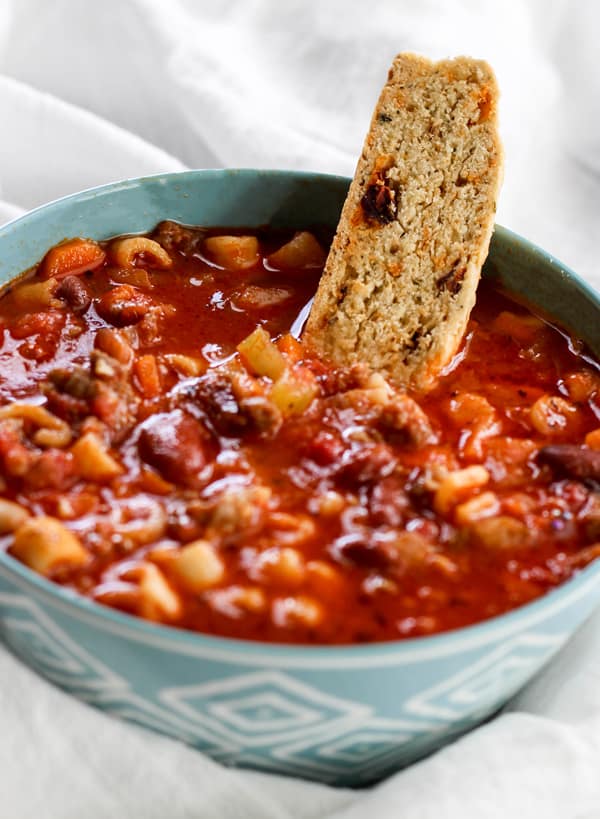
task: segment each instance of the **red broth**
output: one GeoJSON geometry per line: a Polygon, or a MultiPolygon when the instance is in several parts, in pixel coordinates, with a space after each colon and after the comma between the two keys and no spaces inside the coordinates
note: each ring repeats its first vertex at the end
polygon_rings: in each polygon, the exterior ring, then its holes
{"type": "Polygon", "coordinates": [[[461,351],[434,391],[422,396],[395,389],[361,365],[340,370],[314,358],[295,338],[320,276],[329,237],[273,231],[206,231],[162,222],[146,242],[118,239],[103,244],[77,239],[53,249],[36,269],[5,290],[0,300],[0,481],[0,533],[7,552],[56,582],[99,602],[150,619],[206,633],[256,640],[305,643],[358,643],[432,634],[483,620],[532,600],[568,578],[600,553],[600,417],[598,368],[578,343],[483,280],[461,351]]]}

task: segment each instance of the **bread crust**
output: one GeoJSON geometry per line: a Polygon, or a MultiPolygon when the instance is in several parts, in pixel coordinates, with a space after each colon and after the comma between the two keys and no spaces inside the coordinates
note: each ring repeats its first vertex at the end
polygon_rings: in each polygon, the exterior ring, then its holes
{"type": "Polygon", "coordinates": [[[422,390],[429,389],[459,348],[474,301],[481,270],[489,248],[502,172],[502,149],[498,133],[497,114],[498,89],[492,69],[485,62],[464,57],[434,63],[417,55],[401,54],[395,58],[376,107],[304,333],[304,340],[320,355],[338,364],[363,362],[386,374],[394,383],[422,390]]]}

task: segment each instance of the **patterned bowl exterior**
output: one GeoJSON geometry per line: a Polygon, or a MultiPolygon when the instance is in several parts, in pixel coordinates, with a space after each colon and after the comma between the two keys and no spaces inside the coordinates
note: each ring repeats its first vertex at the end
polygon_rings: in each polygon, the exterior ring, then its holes
{"type": "MultiPolygon", "coordinates": [[[[433,751],[494,713],[554,655],[597,604],[600,593],[600,560],[541,599],[496,619],[442,635],[393,643],[342,647],[306,647],[263,644],[205,636],[149,623],[94,604],[44,580],[0,552],[0,632],[5,643],[33,669],[77,697],[108,712],[183,740],[222,762],[350,786],[372,782],[433,751]]],[[[243,226],[273,223],[297,228],[315,223],[336,224],[349,180],[319,174],[249,171],[195,171],[122,182],[68,197],[32,212],[0,229],[0,283],[36,263],[47,248],[65,237],[79,235],[103,238],[117,234],[148,230],[165,217],[192,224],[243,226]]],[[[510,232],[497,227],[486,272],[527,297],[583,336],[597,354],[600,348],[598,334],[600,303],[595,294],[554,259],[510,232]]]]}

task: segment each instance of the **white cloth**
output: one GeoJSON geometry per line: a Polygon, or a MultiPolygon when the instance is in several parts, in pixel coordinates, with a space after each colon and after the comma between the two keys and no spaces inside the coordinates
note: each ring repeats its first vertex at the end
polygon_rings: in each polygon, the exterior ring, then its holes
{"type": "MultiPolygon", "coordinates": [[[[600,146],[600,72],[597,61],[598,8],[592,0],[544,2],[540,0],[422,0],[381,0],[377,3],[244,0],[105,0],[101,3],[80,3],[75,0],[2,0],[0,16],[0,220],[66,193],[119,178],[192,166],[292,167],[352,174],[374,101],[394,53],[409,49],[437,57],[461,53],[484,57],[495,66],[503,92],[501,115],[508,164],[497,220],[539,243],[598,286],[597,242],[600,214],[600,146]]],[[[448,748],[369,791],[348,792],[272,776],[226,770],[183,745],[111,719],[53,689],[0,648],[0,814],[13,819],[99,819],[116,816],[178,819],[182,817],[335,817],[339,819],[362,817],[498,817],[588,819],[600,815],[600,614],[576,636],[559,658],[511,704],[504,714],[448,748]]]]}

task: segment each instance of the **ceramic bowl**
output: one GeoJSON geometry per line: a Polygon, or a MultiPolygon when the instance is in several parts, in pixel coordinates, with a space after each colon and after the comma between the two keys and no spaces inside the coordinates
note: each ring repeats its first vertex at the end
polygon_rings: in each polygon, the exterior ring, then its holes
{"type": "MultiPolygon", "coordinates": [[[[5,643],[36,671],[77,697],[112,714],[181,739],[222,762],[355,787],[379,779],[435,749],[492,715],[546,663],[593,610],[600,597],[600,561],[593,563],[573,579],[534,602],[485,622],[441,635],[389,643],[343,647],[305,647],[255,643],[196,634],[154,624],[99,606],[41,578],[5,554],[0,552],[0,629],[5,643]]],[[[191,224],[232,226],[336,224],[349,180],[325,175],[247,170],[243,171],[194,171],[125,181],[77,194],[37,209],[0,229],[0,282],[5,282],[37,262],[48,248],[64,238],[81,235],[99,239],[148,230],[165,217],[191,224]]],[[[600,354],[600,299],[559,262],[509,231],[497,227],[486,271],[585,339],[596,354],[600,354]]]]}

